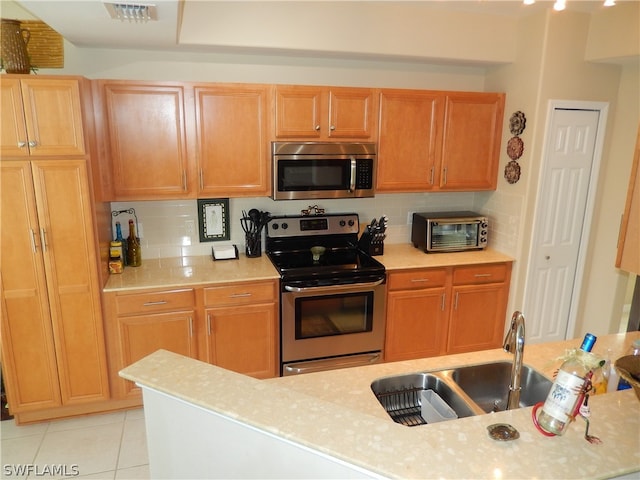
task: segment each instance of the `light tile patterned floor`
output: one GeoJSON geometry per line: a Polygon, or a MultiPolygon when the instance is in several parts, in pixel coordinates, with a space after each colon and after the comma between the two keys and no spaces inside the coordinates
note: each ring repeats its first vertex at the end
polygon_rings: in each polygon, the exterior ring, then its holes
{"type": "Polygon", "coordinates": [[[67,419],[22,426],[16,426],[12,419],[0,422],[2,479],[80,478],[120,480],[149,479],[148,459],[143,409],[129,411],[67,419]]]}

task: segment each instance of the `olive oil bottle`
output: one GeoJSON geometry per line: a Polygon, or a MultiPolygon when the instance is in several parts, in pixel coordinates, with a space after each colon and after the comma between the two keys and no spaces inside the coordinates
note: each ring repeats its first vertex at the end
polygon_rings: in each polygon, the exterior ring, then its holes
{"type": "Polygon", "coordinates": [[[127,265],[129,266],[136,267],[141,265],[141,250],[140,239],[136,235],[136,231],[134,222],[131,218],[129,221],[129,236],[127,240],[127,265]]]}

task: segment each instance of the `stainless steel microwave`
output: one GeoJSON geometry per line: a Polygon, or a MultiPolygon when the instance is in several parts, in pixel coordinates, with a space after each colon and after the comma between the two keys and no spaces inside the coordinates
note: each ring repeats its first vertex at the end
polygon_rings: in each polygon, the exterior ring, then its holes
{"type": "Polygon", "coordinates": [[[360,198],[374,196],[376,169],[376,152],[375,143],[309,142],[272,142],[273,173],[273,200],[303,199],[360,198]]]}
{"type": "Polygon", "coordinates": [[[411,239],[414,246],[427,252],[447,252],[484,249],[487,245],[488,239],[488,218],[471,211],[457,211],[453,212],[429,212],[413,214],[411,239]]]}

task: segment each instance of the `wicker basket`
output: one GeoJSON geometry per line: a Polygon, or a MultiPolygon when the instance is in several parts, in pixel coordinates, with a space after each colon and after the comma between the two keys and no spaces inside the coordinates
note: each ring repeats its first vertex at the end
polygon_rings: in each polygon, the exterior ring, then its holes
{"type": "Polygon", "coordinates": [[[615,366],[621,377],[629,383],[634,390],[637,397],[640,401],[640,355],[629,355],[616,359],[615,366]]]}
{"type": "Polygon", "coordinates": [[[1,28],[0,32],[1,42],[1,55],[3,67],[7,73],[12,73],[29,74],[31,68],[27,50],[27,46],[30,36],[29,30],[21,28],[20,20],[1,19],[1,28]]]}

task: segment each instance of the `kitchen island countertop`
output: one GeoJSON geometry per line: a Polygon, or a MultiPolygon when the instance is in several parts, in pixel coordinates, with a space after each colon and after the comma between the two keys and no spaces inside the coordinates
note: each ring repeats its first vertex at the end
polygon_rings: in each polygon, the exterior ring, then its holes
{"type": "MultiPolygon", "coordinates": [[[[261,381],[165,351],[158,351],[121,371],[121,376],[150,388],[211,411],[357,466],[382,477],[399,478],[608,478],[640,471],[640,402],[631,390],[591,396],[591,433],[600,437],[604,442],[598,446],[584,440],[585,424],[581,418],[571,425],[564,436],[548,438],[537,432],[531,420],[531,407],[477,416],[411,428],[396,424],[388,417],[370,390],[370,381],[385,376],[511,359],[501,348],[485,351],[344,369],[261,381]],[[486,427],[494,423],[510,423],[520,432],[520,439],[510,442],[497,442],[489,438],[486,427]]],[[[557,358],[567,349],[579,346],[580,340],[525,346],[525,362],[550,377],[559,364],[557,358]]],[[[593,352],[604,356],[609,348],[612,359],[619,358],[640,333],[600,336],[593,352]]]]}

